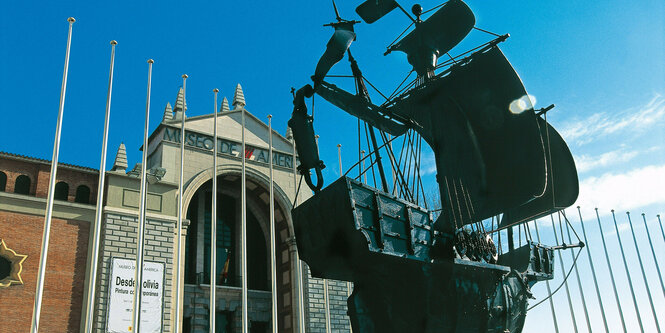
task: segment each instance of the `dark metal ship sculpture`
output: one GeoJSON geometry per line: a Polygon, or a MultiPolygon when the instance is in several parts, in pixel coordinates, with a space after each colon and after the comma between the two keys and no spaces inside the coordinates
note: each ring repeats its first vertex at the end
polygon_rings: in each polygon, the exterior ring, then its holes
{"type": "Polygon", "coordinates": [[[294,109],[289,125],[293,131],[300,159],[299,171],[315,195],[292,211],[300,256],[309,266],[313,276],[354,282],[354,291],[347,301],[353,332],[521,332],[533,283],[553,278],[553,248],[532,241],[517,249],[512,242],[512,227],[573,205],[578,195],[577,172],[569,149],[557,131],[541,117],[548,109],[534,110],[521,80],[498,46],[509,36],[500,36],[459,57],[437,64],[439,56],[445,55],[474,28],[475,18],[469,7],[461,0],[448,1],[425,20],[421,20],[422,8],[416,4],[412,9],[415,19],[394,0],[367,0],[355,10],[366,23],[372,23],[398,7],[413,21],[415,28],[399,41],[388,47],[386,54],[395,51],[404,52],[418,77],[409,88],[379,106],[371,102],[361,71],[350,51],[350,45],[357,38],[353,28],[358,21],[342,20],[337,12],[337,22],[329,24],[335,31],[312,76],[313,84],[302,87],[294,94],[294,109]],[[304,102],[315,93],[368,125],[373,151],[369,154],[380,171],[382,189],[376,189],[344,176],[322,190],[324,163],[319,159],[312,121],[304,102]],[[387,134],[398,137],[411,130],[424,139],[435,154],[441,211],[437,218],[407,195],[390,194],[379,150],[387,148],[387,134]],[[353,94],[325,81],[328,71],[346,55],[349,59],[358,92],[353,94]],[[489,233],[508,229],[510,251],[499,256],[489,233]],[[487,231],[481,221],[500,217],[495,229],[487,231]],[[376,140],[376,131],[384,141],[383,146],[376,140]]]}

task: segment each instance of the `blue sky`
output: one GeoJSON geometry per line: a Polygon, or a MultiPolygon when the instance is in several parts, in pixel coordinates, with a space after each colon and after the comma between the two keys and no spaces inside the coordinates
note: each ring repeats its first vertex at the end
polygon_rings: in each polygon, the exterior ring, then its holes
{"type": "MultiPolygon", "coordinates": [[[[106,97],[111,38],[118,40],[109,141],[108,166],[120,141],[127,145],[130,166],[140,160],[148,57],[154,59],[151,118],[151,130],[160,122],[166,102],[174,103],[183,72],[188,74],[187,97],[189,116],[211,113],[213,87],[231,100],[236,83],[242,83],[249,111],[263,119],[273,113],[273,127],[283,133],[292,108],[290,88],[306,85],[332,31],[321,26],[335,18],[329,1],[195,1],[108,1],[8,2],[0,15],[0,92],[4,126],[0,134],[0,150],[42,158],[51,159],[67,31],[66,17],[75,16],[68,86],[64,117],[60,161],[98,168],[106,97]]],[[[655,215],[665,213],[665,18],[665,3],[657,0],[645,0],[628,4],[618,1],[491,1],[469,0],[478,27],[512,37],[500,46],[521,77],[528,92],[537,99],[536,108],[556,103],[548,118],[567,141],[575,157],[581,184],[580,200],[585,219],[594,218],[593,207],[599,207],[605,223],[610,210],[646,212],[652,234],[658,231],[655,215]]],[[[376,23],[356,25],[358,38],[351,48],[366,77],[384,93],[392,91],[410,69],[403,54],[382,55],[385,48],[408,24],[403,15],[395,11],[376,23]]],[[[350,166],[357,155],[354,119],[318,98],[316,102],[315,128],[320,137],[321,155],[327,165],[326,184],[338,176],[336,144],[343,144],[343,165],[350,166]]],[[[475,30],[452,54],[457,54],[491,37],[475,30]]],[[[338,6],[343,18],[358,19],[353,9],[360,1],[339,1],[338,6]]],[[[548,320],[545,303],[528,318],[527,325],[548,320]]],[[[627,222],[622,217],[619,222],[623,243],[631,241],[627,222]]],[[[349,74],[346,59],[331,70],[331,74],[349,74]]],[[[663,243],[655,233],[654,243],[663,252],[663,243]]],[[[608,225],[603,227],[607,237],[615,237],[608,225]]],[[[340,78],[334,83],[349,87],[351,83],[340,78]]],[[[424,1],[425,10],[439,3],[424,1]]],[[[381,101],[380,96],[371,90],[374,101],[381,101]]],[[[602,252],[592,253],[595,259],[602,259],[602,252]]],[[[639,243],[646,244],[644,236],[638,236],[639,243]]],[[[425,177],[433,184],[431,172],[425,177]]],[[[646,306],[641,315],[650,315],[646,306]]],[[[561,308],[565,309],[565,299],[561,298],[561,308]]]]}

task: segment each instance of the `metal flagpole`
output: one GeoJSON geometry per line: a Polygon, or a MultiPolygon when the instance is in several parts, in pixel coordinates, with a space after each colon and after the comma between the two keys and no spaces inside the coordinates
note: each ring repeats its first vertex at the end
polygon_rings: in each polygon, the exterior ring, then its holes
{"type": "MultiPolygon", "coordinates": [[[[566,273],[564,266],[563,257],[560,252],[558,255],[562,271],[564,275],[564,285],[566,292],[569,307],[573,324],[574,331],[577,333],[578,331],[577,325],[571,298],[569,288],[567,281],[565,277],[565,271],[566,273]]],[[[555,223],[552,215],[550,215],[554,233],[555,238],[555,242],[557,246],[559,245],[557,236],[556,231],[555,223]]],[[[565,244],[564,236],[562,232],[561,236],[562,238],[562,243],[565,244]]]]}
{"type": "Polygon", "coordinates": [[[56,177],[60,143],[60,136],[61,132],[65,98],[68,70],[72,31],[72,27],[75,20],[72,16],[68,18],[69,25],[66,52],[59,106],[54,145],[53,156],[51,164],[47,202],[42,240],[41,253],[37,279],[37,284],[33,311],[32,316],[31,332],[37,332],[39,327],[39,322],[42,302],[44,281],[46,270],[46,266],[50,236],[50,230],[52,219],[52,215],[56,177]]]}
{"type": "Polygon", "coordinates": [[[598,223],[603,246],[607,264],[609,271],[611,280],[616,302],[618,309],[624,333],[627,333],[624,317],[616,286],[612,267],[610,261],[608,252],[604,236],[601,221],[598,212],[598,208],[595,208],[598,223]]]}
{"type": "Polygon", "coordinates": [[[365,154],[365,150],[361,150],[361,170],[362,170],[361,174],[363,175],[364,181],[361,179],[358,180],[365,183],[363,184],[367,184],[367,174],[365,168],[365,160],[364,158],[365,154]]]}
{"type": "Polygon", "coordinates": [[[655,308],[654,306],[650,289],[642,261],[640,251],[638,246],[629,212],[626,212],[631,230],[632,236],[635,246],[638,258],[638,262],[639,262],[644,283],[651,308],[657,330],[660,333],[660,328],[658,319],[655,308]]]}
{"type": "Polygon", "coordinates": [[[660,215],[657,215],[658,221],[659,219],[659,224],[661,231],[664,242],[665,240],[665,231],[664,233],[662,223],[660,215]]]}
{"type": "MultiPolygon", "coordinates": [[[[556,333],[559,333],[558,324],[556,314],[552,297],[551,287],[549,281],[550,280],[546,280],[546,284],[548,293],[548,297],[552,314],[552,316],[554,324],[554,328],[556,333]]],[[[534,224],[536,232],[538,242],[540,243],[541,242],[537,225],[537,220],[534,220],[534,224]]],[[[499,234],[500,236],[500,232],[499,230],[499,234]]]]}
{"type": "MultiPolygon", "coordinates": [[[[330,333],[330,312],[329,295],[328,291],[329,287],[328,279],[323,278],[323,292],[324,300],[325,322],[325,332],[330,333]]],[[[317,148],[317,152],[318,154],[319,147],[318,143],[320,135],[315,135],[315,140],[317,148]]]]}
{"type": "MultiPolygon", "coordinates": [[[[340,177],[343,177],[344,173],[343,172],[342,162],[341,153],[341,149],[342,145],[338,143],[337,148],[338,146],[338,155],[339,167],[340,177]]],[[[346,282],[347,292],[347,297],[351,297],[350,296],[352,292],[352,283],[349,281],[346,282]]],[[[352,329],[351,324],[349,321],[349,327],[352,333],[352,329]]],[[[350,317],[349,320],[350,321],[350,317]]]]}
{"type": "MultiPolygon", "coordinates": [[[[299,258],[299,254],[296,248],[295,255],[297,280],[298,298],[298,314],[299,332],[303,333],[306,331],[305,326],[305,313],[304,296],[303,273],[304,275],[303,265],[299,258]]],[[[294,207],[297,203],[297,198],[298,184],[297,180],[296,157],[296,151],[295,140],[294,138],[292,147],[293,149],[293,163],[292,161],[294,184],[294,207]]]]}
{"type": "Polygon", "coordinates": [[[176,295],[175,300],[175,315],[174,332],[180,333],[181,329],[181,303],[182,305],[181,288],[182,271],[181,267],[182,247],[182,240],[183,206],[184,167],[185,139],[186,100],[186,80],[188,76],[187,74],[183,74],[183,94],[180,141],[180,163],[178,192],[178,218],[176,227],[177,247],[176,253],[175,282],[175,291],[176,295]]]}
{"type": "Polygon", "coordinates": [[[631,276],[627,264],[623,247],[614,212],[614,210],[611,210],[615,228],[617,235],[625,269],[627,276],[632,297],[640,329],[641,332],[644,332],[642,321],[635,295],[634,291],[631,276]]]}
{"type": "Polygon", "coordinates": [[[132,331],[136,332],[140,331],[141,300],[142,292],[143,268],[144,260],[143,256],[144,242],[144,236],[146,213],[147,183],[146,175],[147,171],[148,141],[150,100],[151,86],[152,64],[155,62],[151,59],[147,60],[149,68],[148,71],[148,82],[146,106],[144,130],[144,134],[140,182],[140,193],[139,212],[137,236],[137,251],[135,269],[134,297],[132,319],[132,331]]]}
{"type": "MultiPolygon", "coordinates": [[[[575,256],[573,248],[570,249],[571,258],[576,275],[577,280],[583,307],[586,322],[587,326],[589,332],[592,332],[589,316],[584,293],[578,268],[575,262],[575,256]]],[[[569,242],[569,244],[572,244],[572,239],[567,219],[566,220],[566,230],[569,242]]],[[[562,237],[563,239],[563,234],[562,237]]]]}
{"type": "Polygon", "coordinates": [[[580,223],[582,228],[586,250],[588,255],[593,279],[600,307],[602,318],[606,333],[609,333],[609,330],[606,318],[605,311],[602,301],[601,295],[600,293],[593,261],[589,248],[589,243],[587,239],[586,233],[583,221],[581,214],[580,206],[577,206],[579,217],[580,223]]]}
{"type": "Polygon", "coordinates": [[[241,257],[242,283],[242,333],[248,333],[248,290],[247,267],[247,241],[246,218],[246,154],[245,131],[245,112],[244,108],[241,108],[242,136],[242,156],[241,195],[241,244],[242,242],[241,257]]]}
{"type": "Polygon", "coordinates": [[[217,137],[217,96],[219,91],[216,87],[213,91],[214,92],[213,123],[213,143],[213,156],[212,179],[212,187],[211,231],[211,264],[210,287],[210,301],[209,310],[210,332],[216,332],[215,315],[216,317],[216,292],[217,264],[216,266],[217,258],[217,191],[218,187],[217,180],[217,156],[218,152],[217,137]]]}
{"type": "Polygon", "coordinates": [[[652,240],[651,239],[649,230],[647,224],[646,218],[644,213],[642,213],[642,216],[645,226],[652,254],[658,275],[662,290],[664,297],[665,295],[665,286],[663,283],[662,277],[659,266],[653,246],[652,240]]]}
{"type": "Polygon", "coordinates": [[[93,244],[90,282],[88,286],[88,295],[86,311],[86,332],[92,332],[93,324],[97,270],[100,244],[101,224],[103,209],[106,158],[108,137],[108,132],[110,113],[112,87],[114,67],[115,47],[118,43],[114,40],[111,41],[111,56],[106,108],[101,157],[99,172],[95,222],[93,233],[93,244]]]}
{"type": "Polygon", "coordinates": [[[342,145],[341,144],[337,144],[338,152],[338,159],[339,167],[340,177],[344,176],[343,175],[343,171],[341,155],[341,149],[342,145]]]}
{"type": "Polygon", "coordinates": [[[272,333],[278,333],[277,301],[277,288],[276,247],[276,245],[274,207],[274,194],[273,171],[273,144],[272,119],[272,115],[268,115],[269,125],[269,157],[270,189],[270,203],[269,207],[270,211],[270,226],[271,258],[272,304],[272,333]]]}

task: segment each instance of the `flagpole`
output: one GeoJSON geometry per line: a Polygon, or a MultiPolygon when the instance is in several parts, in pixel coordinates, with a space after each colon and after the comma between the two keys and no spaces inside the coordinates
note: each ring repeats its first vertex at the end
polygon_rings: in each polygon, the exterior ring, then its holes
{"type": "Polygon", "coordinates": [[[97,270],[99,253],[102,215],[104,195],[105,173],[105,166],[107,150],[109,121],[110,115],[111,98],[114,67],[115,47],[118,43],[114,40],[111,41],[111,56],[106,108],[105,113],[105,118],[100,166],[99,170],[98,191],[97,195],[95,225],[93,232],[93,240],[92,261],[90,271],[90,282],[88,286],[88,293],[86,317],[86,332],[92,332],[93,324],[97,270]]]}
{"type": "Polygon", "coordinates": [[[644,222],[645,228],[650,246],[656,270],[658,274],[659,279],[663,294],[664,297],[665,295],[665,286],[663,283],[663,281],[659,265],[657,259],[656,254],[654,250],[653,245],[650,234],[646,219],[646,217],[644,213],[642,213],[642,217],[644,222]]]}
{"type": "Polygon", "coordinates": [[[31,332],[35,333],[38,332],[42,301],[48,251],[50,236],[50,229],[52,220],[52,216],[56,178],[58,160],[60,143],[60,139],[67,81],[69,60],[72,31],[72,27],[75,20],[72,16],[68,18],[69,25],[66,52],[59,106],[54,145],[53,156],[51,164],[47,202],[42,240],[41,253],[37,279],[37,284],[33,311],[32,316],[31,332]]]}
{"type": "Polygon", "coordinates": [[[216,271],[217,267],[216,263],[217,237],[217,190],[218,186],[217,181],[217,153],[218,148],[217,141],[217,95],[219,91],[216,87],[213,91],[214,93],[214,101],[213,116],[214,120],[213,124],[214,128],[213,133],[214,140],[213,147],[213,157],[212,180],[213,189],[212,190],[212,205],[211,214],[212,218],[211,225],[211,265],[210,288],[210,304],[209,308],[210,332],[216,332],[215,316],[216,306],[216,271]]]}
{"type": "MultiPolygon", "coordinates": [[[[593,264],[593,260],[589,248],[589,246],[585,246],[587,253],[594,283],[595,288],[599,303],[604,326],[606,333],[609,333],[609,328],[607,322],[605,311],[602,300],[601,295],[598,284],[595,268],[593,264]]],[[[586,233],[581,213],[580,206],[577,206],[580,224],[581,225],[585,244],[589,244],[586,233]]]]}
{"type": "MultiPolygon", "coordinates": [[[[550,282],[549,280],[545,280],[546,284],[551,311],[554,327],[555,333],[559,333],[558,323],[555,310],[554,303],[552,298],[552,294],[550,282]]],[[[534,219],[534,224],[538,243],[542,242],[541,241],[540,239],[539,230],[537,224],[537,219],[534,219]]],[[[499,232],[499,237],[500,235],[500,230],[499,232]]]]}
{"type": "Polygon", "coordinates": [[[629,268],[628,267],[624,251],[615,215],[613,210],[611,210],[612,215],[614,223],[615,229],[619,243],[619,247],[621,251],[624,267],[627,276],[633,302],[641,333],[645,331],[644,330],[642,320],[635,294],[629,268]]]}
{"type": "Polygon", "coordinates": [[[241,107],[242,136],[242,164],[241,187],[242,185],[241,194],[241,240],[242,244],[241,255],[242,285],[242,333],[248,333],[248,290],[247,267],[247,241],[246,218],[246,160],[245,125],[245,112],[244,107],[241,107]]]}
{"type": "Polygon", "coordinates": [[[149,120],[150,98],[151,86],[152,64],[155,62],[149,58],[148,80],[147,97],[146,105],[142,159],[140,182],[140,192],[139,213],[137,237],[137,252],[135,269],[134,298],[132,318],[132,330],[137,333],[140,329],[141,301],[142,291],[143,269],[144,260],[143,256],[144,242],[144,236],[146,213],[147,181],[146,177],[147,171],[148,142],[149,120]]]}
{"type": "Polygon", "coordinates": [[[659,223],[659,224],[661,231],[662,236],[664,241],[665,241],[665,231],[664,233],[661,219],[661,217],[662,216],[658,215],[657,216],[659,223]]]}
{"type": "MultiPolygon", "coordinates": [[[[326,333],[331,333],[330,328],[331,324],[330,317],[330,311],[328,287],[329,287],[328,279],[323,278],[323,293],[324,299],[325,321],[325,329],[326,333]]],[[[319,135],[315,135],[315,139],[317,150],[317,154],[319,150],[318,140],[319,142],[319,135]]]]}
{"type": "Polygon", "coordinates": [[[621,304],[615,282],[613,271],[609,257],[607,246],[605,240],[601,222],[598,211],[598,208],[595,208],[595,211],[599,228],[601,238],[603,245],[606,261],[610,275],[611,280],[615,298],[623,330],[624,333],[628,333],[627,332],[625,321],[621,304]]]}
{"type": "Polygon", "coordinates": [[[365,168],[365,160],[364,158],[365,154],[365,150],[361,150],[361,171],[362,169],[361,175],[363,176],[364,180],[363,179],[359,179],[359,181],[364,182],[362,183],[367,184],[367,174],[365,168]]]}
{"type": "MultiPolygon", "coordinates": [[[[299,332],[304,333],[305,331],[305,313],[304,296],[303,273],[304,272],[302,263],[299,258],[299,254],[296,247],[295,255],[296,267],[297,278],[298,300],[298,320],[299,332]]],[[[296,157],[296,145],[294,137],[292,146],[293,160],[292,165],[293,169],[294,187],[294,208],[297,203],[297,198],[298,184],[297,180],[296,157]]]]}
{"type": "Polygon", "coordinates": [[[629,224],[634,242],[638,260],[643,278],[644,283],[646,290],[649,302],[651,308],[655,323],[657,331],[660,332],[660,325],[658,320],[658,316],[653,303],[652,296],[648,281],[646,275],[641,257],[641,255],[636,238],[629,212],[625,212],[628,218],[629,224]]]}
{"type": "Polygon", "coordinates": [[[277,288],[276,249],[275,225],[274,208],[274,199],[273,166],[273,143],[272,120],[272,115],[268,115],[269,125],[269,157],[270,195],[270,203],[269,207],[270,213],[270,233],[271,259],[272,303],[272,333],[278,333],[277,301],[277,288]]]}
{"type": "MultiPolygon", "coordinates": [[[[337,146],[338,150],[338,157],[339,169],[340,177],[344,177],[341,154],[341,149],[342,145],[338,144],[337,146]]],[[[352,283],[349,281],[346,282],[347,292],[347,297],[350,297],[352,292],[352,283]]],[[[349,326],[351,333],[352,331],[351,323],[349,317],[349,326]]]]}
{"type": "Polygon", "coordinates": [[[185,131],[186,105],[186,80],[189,76],[187,74],[183,74],[183,98],[180,140],[180,154],[181,152],[180,164],[178,203],[178,218],[176,228],[177,245],[176,258],[176,262],[175,301],[175,315],[174,332],[180,333],[181,329],[180,325],[181,311],[181,271],[182,243],[181,238],[183,218],[183,195],[184,173],[185,131]]]}

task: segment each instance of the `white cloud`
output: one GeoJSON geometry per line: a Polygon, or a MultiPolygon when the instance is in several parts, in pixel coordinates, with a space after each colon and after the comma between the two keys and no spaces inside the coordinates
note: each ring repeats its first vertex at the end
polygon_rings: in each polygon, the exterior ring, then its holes
{"type": "Polygon", "coordinates": [[[436,174],[436,171],[437,173],[435,156],[433,152],[429,151],[430,152],[424,152],[421,157],[421,163],[420,172],[422,176],[434,174],[436,174]]]}
{"type": "Polygon", "coordinates": [[[618,150],[607,152],[596,156],[586,155],[575,156],[575,162],[578,172],[583,173],[598,168],[604,167],[629,161],[641,153],[635,150],[631,151],[627,151],[623,149],[618,149],[618,150]]]}
{"type": "Polygon", "coordinates": [[[647,128],[665,121],[665,99],[662,95],[657,95],[644,106],[629,109],[625,111],[613,114],[609,114],[604,112],[596,113],[584,119],[574,119],[563,126],[560,132],[563,137],[566,141],[580,145],[592,142],[601,137],[608,135],[626,131],[638,134],[642,132],[647,128]]]}
{"type": "Polygon", "coordinates": [[[587,209],[591,208],[614,209],[620,212],[628,210],[632,210],[652,204],[661,203],[665,203],[665,164],[663,165],[653,165],[634,169],[627,172],[618,174],[609,172],[597,177],[588,177],[581,180],[579,197],[575,205],[583,206],[587,209]]]}

